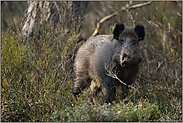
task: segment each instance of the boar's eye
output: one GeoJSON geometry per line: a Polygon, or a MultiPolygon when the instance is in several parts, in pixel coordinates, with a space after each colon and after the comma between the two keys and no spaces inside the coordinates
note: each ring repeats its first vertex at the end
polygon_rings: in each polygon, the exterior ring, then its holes
{"type": "Polygon", "coordinates": [[[123,45],[124,40],[122,39],[119,41],[121,45],[122,43],[123,45]]]}
{"type": "Polygon", "coordinates": [[[122,38],[119,39],[120,42],[124,42],[124,39],[122,38]]]}
{"type": "Polygon", "coordinates": [[[132,42],[132,45],[136,45],[137,43],[136,39],[135,41],[134,39],[132,42]]]}

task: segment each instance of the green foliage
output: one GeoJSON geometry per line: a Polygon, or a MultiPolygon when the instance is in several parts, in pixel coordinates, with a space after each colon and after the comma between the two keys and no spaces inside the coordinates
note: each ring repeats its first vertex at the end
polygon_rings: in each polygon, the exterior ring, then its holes
{"type": "Polygon", "coordinates": [[[127,104],[119,104],[119,103],[115,105],[105,104],[100,107],[98,107],[95,105],[90,105],[86,103],[83,102],[78,105],[79,106],[72,107],[68,107],[65,109],[61,111],[56,111],[54,112],[52,117],[52,121],[63,122],[70,121],[68,122],[83,121],[93,121],[97,122],[98,121],[115,122],[120,121],[125,122],[129,121],[133,122],[148,121],[158,121],[161,115],[159,110],[158,109],[158,105],[152,104],[146,101],[142,101],[144,102],[139,102],[139,104],[135,105],[131,102],[130,102],[127,104]]]}
{"type": "MultiPolygon", "coordinates": [[[[2,82],[1,91],[1,99],[7,107],[3,107],[3,113],[7,114],[11,112],[11,116],[15,118],[9,118],[13,121],[18,121],[16,117],[17,113],[24,115],[27,119],[21,119],[26,121],[30,119],[30,121],[49,121],[50,116],[49,116],[55,107],[59,107],[58,103],[62,105],[68,102],[69,104],[70,97],[68,97],[70,93],[64,90],[71,90],[72,82],[73,77],[71,77],[73,71],[66,72],[72,67],[71,62],[67,60],[70,56],[69,53],[73,52],[73,48],[68,52],[68,45],[71,49],[74,45],[74,40],[76,40],[79,34],[72,33],[67,43],[62,43],[62,49],[58,48],[55,44],[59,42],[53,42],[54,37],[45,37],[45,39],[35,39],[35,37],[29,39],[30,43],[28,44],[19,40],[18,37],[12,36],[12,32],[6,32],[2,37],[2,58],[1,63],[2,67],[1,71],[2,75],[1,78],[2,82]],[[63,96],[62,100],[58,100],[56,94],[63,96]]],[[[9,119],[7,117],[5,121],[9,119]]]]}

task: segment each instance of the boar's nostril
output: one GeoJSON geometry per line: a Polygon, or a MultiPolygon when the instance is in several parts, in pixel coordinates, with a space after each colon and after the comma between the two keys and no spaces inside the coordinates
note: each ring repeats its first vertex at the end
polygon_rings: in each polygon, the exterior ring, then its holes
{"type": "Polygon", "coordinates": [[[122,61],[128,56],[124,53],[122,57],[122,61]]]}
{"type": "Polygon", "coordinates": [[[121,63],[121,66],[125,68],[130,67],[131,63],[129,62],[131,61],[125,60],[121,63]]]}

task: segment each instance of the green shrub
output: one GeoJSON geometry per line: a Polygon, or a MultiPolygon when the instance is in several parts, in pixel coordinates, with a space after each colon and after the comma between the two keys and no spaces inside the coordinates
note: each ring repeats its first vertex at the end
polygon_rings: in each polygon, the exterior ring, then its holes
{"type": "Polygon", "coordinates": [[[100,107],[98,107],[95,105],[91,105],[83,102],[74,107],[67,107],[63,110],[54,112],[52,117],[52,121],[63,122],[70,122],[79,121],[77,122],[86,121],[106,121],[110,122],[121,121],[125,122],[129,121],[133,122],[146,121],[159,121],[161,115],[159,109],[158,110],[158,105],[154,104],[150,104],[149,102],[145,100],[144,102],[139,102],[139,104],[135,105],[131,102],[130,102],[127,104],[117,104],[115,105],[105,104],[100,107]]]}

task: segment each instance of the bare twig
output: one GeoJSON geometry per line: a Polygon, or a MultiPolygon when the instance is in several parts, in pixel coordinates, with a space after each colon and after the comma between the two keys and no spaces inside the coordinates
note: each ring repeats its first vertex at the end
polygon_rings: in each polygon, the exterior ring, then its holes
{"type": "Polygon", "coordinates": [[[121,103],[125,102],[126,101],[132,97],[133,94],[134,93],[130,94],[124,99],[123,99],[121,103]]]}
{"type": "Polygon", "coordinates": [[[162,23],[156,23],[150,20],[149,22],[147,19],[147,23],[149,23],[149,24],[154,26],[160,29],[166,30],[167,31],[175,35],[182,35],[182,32],[178,30],[175,31],[175,29],[174,31],[170,25],[169,23],[168,26],[169,27],[164,27],[160,24],[162,23]]]}
{"type": "Polygon", "coordinates": [[[129,85],[128,85],[118,78],[116,74],[116,70],[114,74],[111,69],[110,71],[108,66],[108,69],[106,63],[105,66],[105,70],[107,71],[107,75],[113,78],[118,80],[118,81],[124,85],[133,89],[135,89],[133,86],[129,85]]]}
{"type": "Polygon", "coordinates": [[[128,9],[124,8],[123,9],[124,12],[125,10],[128,14],[130,18],[133,22],[133,26],[135,26],[135,20],[134,20],[132,15],[128,9]]]}
{"type": "Polygon", "coordinates": [[[103,23],[104,22],[109,19],[113,17],[118,14],[117,10],[116,12],[101,19],[97,24],[97,26],[93,34],[92,35],[92,36],[96,36],[99,31],[99,29],[103,23]]]}
{"type": "MultiPolygon", "coordinates": [[[[129,6],[126,6],[126,9],[134,9],[138,8],[149,5],[153,2],[151,1],[144,3],[131,6],[127,5],[129,6]]],[[[122,7],[122,9],[123,9],[123,8],[122,7]]]]}
{"type": "MultiPolygon", "coordinates": [[[[114,13],[107,16],[101,19],[97,24],[97,26],[95,30],[92,35],[92,36],[96,36],[99,31],[100,28],[103,23],[107,20],[113,17],[118,14],[118,11],[114,12],[114,13]]],[[[122,7],[123,12],[124,11],[127,11],[129,13],[130,8],[131,9],[134,9],[149,5],[150,5],[152,1],[151,1],[144,3],[131,6],[132,4],[132,2],[131,2],[124,7],[122,7]]],[[[131,18],[133,21],[133,18],[131,14],[129,14],[131,18]]]]}
{"type": "Polygon", "coordinates": [[[158,67],[156,68],[156,72],[158,72],[160,68],[163,64],[165,61],[164,60],[160,62],[158,62],[158,67]]]}
{"type": "Polygon", "coordinates": [[[150,20],[151,21],[146,21],[151,25],[153,25],[159,28],[161,28],[161,27],[150,20]]]}
{"type": "Polygon", "coordinates": [[[132,97],[133,93],[135,95],[137,89],[134,87],[130,85],[128,85],[121,80],[117,77],[116,70],[114,74],[112,71],[113,67],[109,67],[106,63],[105,65],[105,70],[107,71],[107,75],[115,79],[116,79],[121,83],[126,86],[131,88],[132,89],[136,91],[133,92],[132,90],[128,90],[130,91],[130,95],[129,93],[128,95],[124,100],[123,98],[122,103],[128,100],[132,97]]]}
{"type": "Polygon", "coordinates": [[[183,16],[178,12],[177,11],[177,15],[181,17],[183,16]]]}
{"type": "Polygon", "coordinates": [[[54,2],[56,7],[57,8],[60,20],[62,19],[62,17],[60,13],[60,10],[58,6],[56,1],[54,2]]]}

